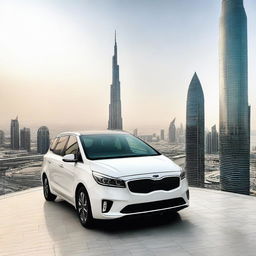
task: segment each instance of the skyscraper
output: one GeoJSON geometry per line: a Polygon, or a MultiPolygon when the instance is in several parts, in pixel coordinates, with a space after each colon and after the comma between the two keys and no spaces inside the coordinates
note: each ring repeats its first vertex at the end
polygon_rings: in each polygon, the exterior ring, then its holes
{"type": "Polygon", "coordinates": [[[31,150],[31,142],[30,129],[24,127],[24,128],[20,130],[20,149],[24,149],[28,151],[29,153],[31,150]]]}
{"type": "Polygon", "coordinates": [[[204,160],[204,107],[204,96],[201,84],[196,73],[195,73],[190,83],[187,96],[186,119],[186,168],[189,185],[193,186],[202,187],[204,186],[204,171],[205,167],[204,160]]]}
{"type": "Polygon", "coordinates": [[[20,149],[19,148],[19,124],[18,117],[17,115],[16,119],[11,120],[10,134],[11,136],[11,149],[16,150],[20,149]]]}
{"type": "Polygon", "coordinates": [[[48,151],[50,142],[49,131],[49,129],[45,126],[43,126],[39,128],[37,132],[37,152],[43,154],[44,154],[48,151]]]}
{"type": "Polygon", "coordinates": [[[164,133],[164,129],[161,129],[160,132],[160,139],[163,140],[165,139],[164,133]]]}
{"type": "Polygon", "coordinates": [[[249,124],[248,87],[247,32],[247,19],[243,4],[243,0],[222,0],[222,11],[220,21],[220,88],[219,111],[220,157],[220,178],[222,190],[244,194],[249,194],[250,181],[249,176],[250,144],[249,140],[250,130],[249,124]]]}
{"type": "Polygon", "coordinates": [[[176,132],[175,119],[177,118],[174,118],[171,122],[169,126],[169,143],[175,143],[176,141],[176,132]]]}
{"type": "Polygon", "coordinates": [[[117,51],[116,32],[115,35],[114,55],[112,59],[112,83],[110,87],[110,95],[109,114],[108,129],[113,130],[122,130],[123,128],[122,124],[121,107],[120,89],[119,72],[119,66],[117,62],[117,51]]]}
{"type": "Polygon", "coordinates": [[[133,135],[137,137],[138,135],[138,129],[136,128],[135,130],[134,128],[133,135]]]}
{"type": "Polygon", "coordinates": [[[5,131],[0,130],[0,146],[4,144],[4,138],[5,140],[4,132],[5,131]]]}

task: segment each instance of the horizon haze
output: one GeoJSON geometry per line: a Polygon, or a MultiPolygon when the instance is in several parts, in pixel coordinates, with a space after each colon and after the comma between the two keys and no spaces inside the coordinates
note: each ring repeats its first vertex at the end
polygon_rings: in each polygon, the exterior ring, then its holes
{"type": "MultiPolygon", "coordinates": [[[[0,129],[9,130],[11,119],[19,116],[20,126],[33,128],[45,125],[51,130],[69,130],[106,129],[108,121],[108,107],[110,100],[110,91],[112,63],[114,48],[114,31],[117,30],[118,58],[120,74],[123,126],[125,131],[137,128],[142,133],[150,133],[163,128],[167,130],[171,120],[176,116],[176,125],[185,124],[185,112],[188,87],[194,73],[197,72],[205,96],[205,117],[206,129],[218,123],[219,115],[219,22],[221,1],[190,0],[124,1],[113,0],[105,1],[75,1],[25,0],[21,2],[17,0],[0,1],[0,30],[1,34],[0,47],[0,79],[1,89],[0,112],[0,129]]],[[[254,71],[256,66],[256,18],[254,14],[256,7],[256,0],[244,0],[248,21],[249,104],[251,104],[251,129],[255,130],[256,88],[256,75],[254,71]]]]}

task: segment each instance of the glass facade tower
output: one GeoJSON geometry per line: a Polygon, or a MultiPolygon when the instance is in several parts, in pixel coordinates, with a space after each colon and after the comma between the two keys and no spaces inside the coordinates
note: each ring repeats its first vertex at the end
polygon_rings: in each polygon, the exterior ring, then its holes
{"type": "Polygon", "coordinates": [[[47,152],[49,148],[50,142],[49,129],[45,126],[43,126],[39,128],[37,132],[37,152],[43,154],[47,153],[47,152]]]}
{"type": "Polygon", "coordinates": [[[20,146],[19,142],[20,138],[19,137],[19,124],[18,117],[17,115],[16,119],[11,120],[10,134],[11,136],[11,149],[16,150],[20,149],[19,148],[19,144],[20,146]]]}
{"type": "Polygon", "coordinates": [[[249,120],[248,91],[247,50],[247,19],[243,4],[243,0],[222,0],[222,11],[220,21],[220,75],[219,120],[220,172],[221,190],[245,194],[249,194],[249,156],[250,142],[249,137],[250,133],[249,120]]]}
{"type": "Polygon", "coordinates": [[[187,97],[186,120],[186,169],[189,186],[204,187],[204,172],[205,168],[204,157],[204,134],[205,130],[204,117],[204,96],[201,84],[196,73],[195,73],[193,77],[189,86],[187,97]]]}
{"type": "Polygon", "coordinates": [[[175,118],[170,122],[169,129],[169,143],[175,143],[176,141],[176,129],[175,122],[176,118],[175,118]]]}
{"type": "Polygon", "coordinates": [[[29,153],[31,150],[31,136],[30,129],[24,127],[24,128],[20,130],[20,149],[23,149],[28,151],[29,153]]]}

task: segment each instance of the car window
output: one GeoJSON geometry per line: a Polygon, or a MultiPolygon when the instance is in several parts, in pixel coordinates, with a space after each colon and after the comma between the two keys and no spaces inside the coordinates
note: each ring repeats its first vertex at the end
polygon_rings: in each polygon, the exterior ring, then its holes
{"type": "Polygon", "coordinates": [[[59,138],[55,138],[52,142],[50,148],[51,151],[53,151],[56,146],[57,142],[59,138]]]}
{"type": "Polygon", "coordinates": [[[74,136],[70,136],[67,144],[65,150],[64,155],[71,154],[75,154],[76,156],[79,150],[79,148],[76,137],[74,136]]]}
{"type": "Polygon", "coordinates": [[[63,151],[67,142],[68,138],[68,136],[63,136],[58,138],[60,139],[58,140],[56,145],[53,151],[54,153],[59,155],[63,155],[63,151]]]}
{"type": "Polygon", "coordinates": [[[94,134],[90,135],[81,135],[80,138],[83,148],[88,159],[94,160],[99,159],[117,158],[124,157],[132,157],[149,156],[153,156],[161,154],[155,150],[144,142],[137,138],[131,135],[127,134],[94,134]]]}
{"type": "Polygon", "coordinates": [[[145,143],[140,140],[136,140],[132,137],[127,137],[127,142],[131,151],[135,154],[148,154],[152,151],[151,150],[149,147],[145,147],[145,143]]]}

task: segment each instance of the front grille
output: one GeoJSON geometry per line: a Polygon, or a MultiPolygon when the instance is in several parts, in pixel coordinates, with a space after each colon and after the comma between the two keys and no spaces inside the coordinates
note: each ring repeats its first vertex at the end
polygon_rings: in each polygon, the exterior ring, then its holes
{"type": "Polygon", "coordinates": [[[160,210],[166,208],[174,207],[183,205],[186,203],[183,198],[173,198],[175,199],[171,199],[165,200],[157,201],[146,203],[135,204],[129,205],[125,207],[121,210],[121,213],[132,213],[149,211],[156,210],[160,210]]]}
{"type": "Polygon", "coordinates": [[[180,183],[180,178],[178,177],[167,177],[159,180],[145,179],[130,181],[128,182],[128,186],[130,191],[136,193],[148,193],[154,191],[161,190],[168,191],[176,188],[179,187],[180,183]]]}

